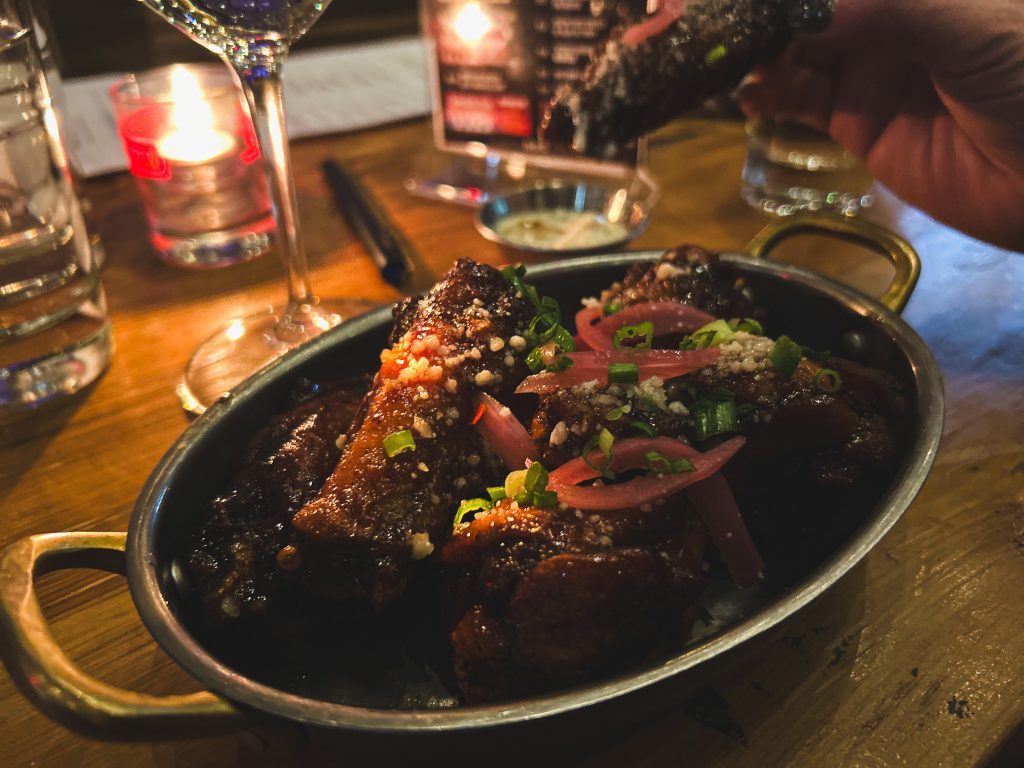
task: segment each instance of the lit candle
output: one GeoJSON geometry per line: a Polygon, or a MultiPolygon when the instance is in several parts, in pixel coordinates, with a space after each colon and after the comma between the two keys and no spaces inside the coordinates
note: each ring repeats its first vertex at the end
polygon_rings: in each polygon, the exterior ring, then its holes
{"type": "Polygon", "coordinates": [[[472,46],[477,44],[493,29],[493,24],[490,18],[483,10],[479,2],[469,2],[462,6],[455,15],[453,25],[457,36],[464,42],[472,46]]]}
{"type": "Polygon", "coordinates": [[[171,73],[171,86],[172,102],[167,134],[157,141],[156,148],[159,155],[169,161],[191,164],[208,162],[228,154],[235,148],[235,140],[230,133],[216,128],[212,108],[204,98],[200,84],[187,67],[175,66],[171,73]]]}

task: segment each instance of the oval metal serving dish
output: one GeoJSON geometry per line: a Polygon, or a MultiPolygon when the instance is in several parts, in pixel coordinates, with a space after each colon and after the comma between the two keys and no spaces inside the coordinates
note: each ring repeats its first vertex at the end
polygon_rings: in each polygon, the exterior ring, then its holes
{"type": "MultiPolygon", "coordinates": [[[[196,520],[223,483],[231,463],[249,437],[281,407],[291,386],[298,378],[329,379],[357,370],[374,370],[391,327],[391,312],[385,308],[351,321],[287,356],[249,381],[198,419],[165,455],[145,485],[133,513],[127,538],[127,570],[132,597],[148,630],[172,658],[216,694],[200,694],[194,707],[206,706],[205,715],[184,701],[177,719],[194,729],[205,720],[234,728],[254,709],[281,718],[364,735],[399,732],[412,735],[554,721],[579,710],[651,693],[647,690],[764,632],[814,599],[858,563],[897,521],[921,487],[937,449],[942,423],[943,403],[939,370],[924,343],[897,315],[859,293],[808,272],[738,254],[722,256],[739,269],[757,302],[768,310],[771,332],[797,334],[804,343],[821,346],[840,338],[854,339],[857,359],[887,370],[903,383],[909,407],[909,427],[902,456],[892,480],[873,507],[864,510],[850,533],[790,582],[783,592],[750,602],[746,614],[730,616],[730,625],[670,656],[622,675],[563,691],[495,705],[409,709],[397,700],[364,707],[345,702],[347,696],[310,696],[299,687],[276,685],[240,673],[226,660],[213,654],[186,622],[190,611],[176,591],[170,570],[196,520]]],[[[585,257],[529,268],[529,279],[545,294],[554,296],[568,309],[620,277],[632,262],[657,258],[659,251],[585,257]]],[[[160,710],[139,716],[143,733],[160,734],[160,710]]]]}

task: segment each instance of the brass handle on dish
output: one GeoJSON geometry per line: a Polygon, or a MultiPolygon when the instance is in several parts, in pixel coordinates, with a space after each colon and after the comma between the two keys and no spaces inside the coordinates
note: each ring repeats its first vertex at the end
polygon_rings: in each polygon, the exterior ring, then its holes
{"type": "Polygon", "coordinates": [[[93,568],[124,574],[125,532],[67,532],[29,536],[11,544],[0,555],[0,647],[7,669],[25,695],[45,713],[74,730],[93,737],[124,740],[185,737],[238,730],[244,723],[244,713],[230,702],[210,692],[163,696],[156,696],[126,691],[99,681],[82,671],[65,655],[50,632],[35,593],[34,578],[45,573],[68,568],[93,568]]]}
{"type": "Polygon", "coordinates": [[[846,218],[824,213],[803,213],[773,221],[760,231],[748,245],[746,252],[757,258],[766,258],[774,246],[784,239],[796,234],[818,234],[835,237],[869,247],[887,257],[895,268],[895,274],[889,287],[879,298],[880,302],[895,313],[901,312],[908,302],[920,275],[920,259],[912,246],[899,236],[884,228],[858,218],[846,218]]]}

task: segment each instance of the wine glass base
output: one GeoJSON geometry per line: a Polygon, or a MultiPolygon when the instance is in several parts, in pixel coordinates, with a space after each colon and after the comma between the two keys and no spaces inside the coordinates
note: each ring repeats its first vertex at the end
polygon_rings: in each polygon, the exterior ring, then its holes
{"type": "Polygon", "coordinates": [[[176,390],[184,410],[198,415],[237,385],[290,350],[348,319],[364,313],[378,306],[371,302],[356,300],[324,300],[302,312],[286,316],[283,308],[268,308],[262,312],[233,320],[199,346],[186,366],[184,375],[176,390]]]}

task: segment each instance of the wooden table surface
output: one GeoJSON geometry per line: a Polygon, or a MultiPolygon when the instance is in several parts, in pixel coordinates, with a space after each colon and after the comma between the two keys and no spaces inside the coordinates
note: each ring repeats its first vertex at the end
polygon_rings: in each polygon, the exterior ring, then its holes
{"type": "MultiPolygon", "coordinates": [[[[1024,765],[1018,728],[1024,720],[1024,288],[1024,256],[1001,251],[952,232],[884,194],[869,215],[902,233],[921,252],[923,275],[905,316],[932,347],[945,377],[947,409],[943,440],[935,466],[917,501],[869,557],[822,597],[774,630],[692,673],[700,696],[625,734],[598,738],[577,756],[579,766],[970,766],[987,764],[1024,765]]],[[[187,272],[164,267],[150,251],[135,189],[126,175],[91,180],[86,187],[108,255],[104,276],[117,347],[110,370],[95,388],[74,401],[48,411],[0,422],[0,545],[33,533],[68,530],[125,530],[134,498],[160,456],[189,423],[173,390],[190,352],[220,323],[284,298],[279,265],[273,256],[219,272],[187,272]]],[[[329,155],[345,160],[377,195],[437,275],[458,255],[503,264],[510,256],[475,233],[471,210],[409,197],[402,186],[416,152],[428,142],[427,126],[419,121],[360,133],[299,142],[294,147],[301,210],[318,293],[390,301],[397,299],[338,216],[319,176],[318,161],[329,155]]],[[[691,240],[714,249],[741,248],[767,220],[740,201],[738,190],[744,136],[738,122],[696,119],[675,123],[655,138],[652,165],[665,190],[649,230],[634,246],[653,249],[691,240]]],[[[197,687],[153,642],[137,619],[121,577],[82,571],[47,575],[39,585],[40,597],[58,640],[81,666],[110,683],[150,693],[187,692],[197,687]]],[[[242,740],[226,737],[162,743],[112,744],[87,740],[58,727],[33,708],[0,671],[0,762],[5,766],[249,766],[257,759],[242,740]]],[[[853,260],[818,241],[791,242],[781,255],[878,291],[887,276],[880,259],[853,260]]],[[[494,756],[466,755],[474,763],[494,756]]]]}

